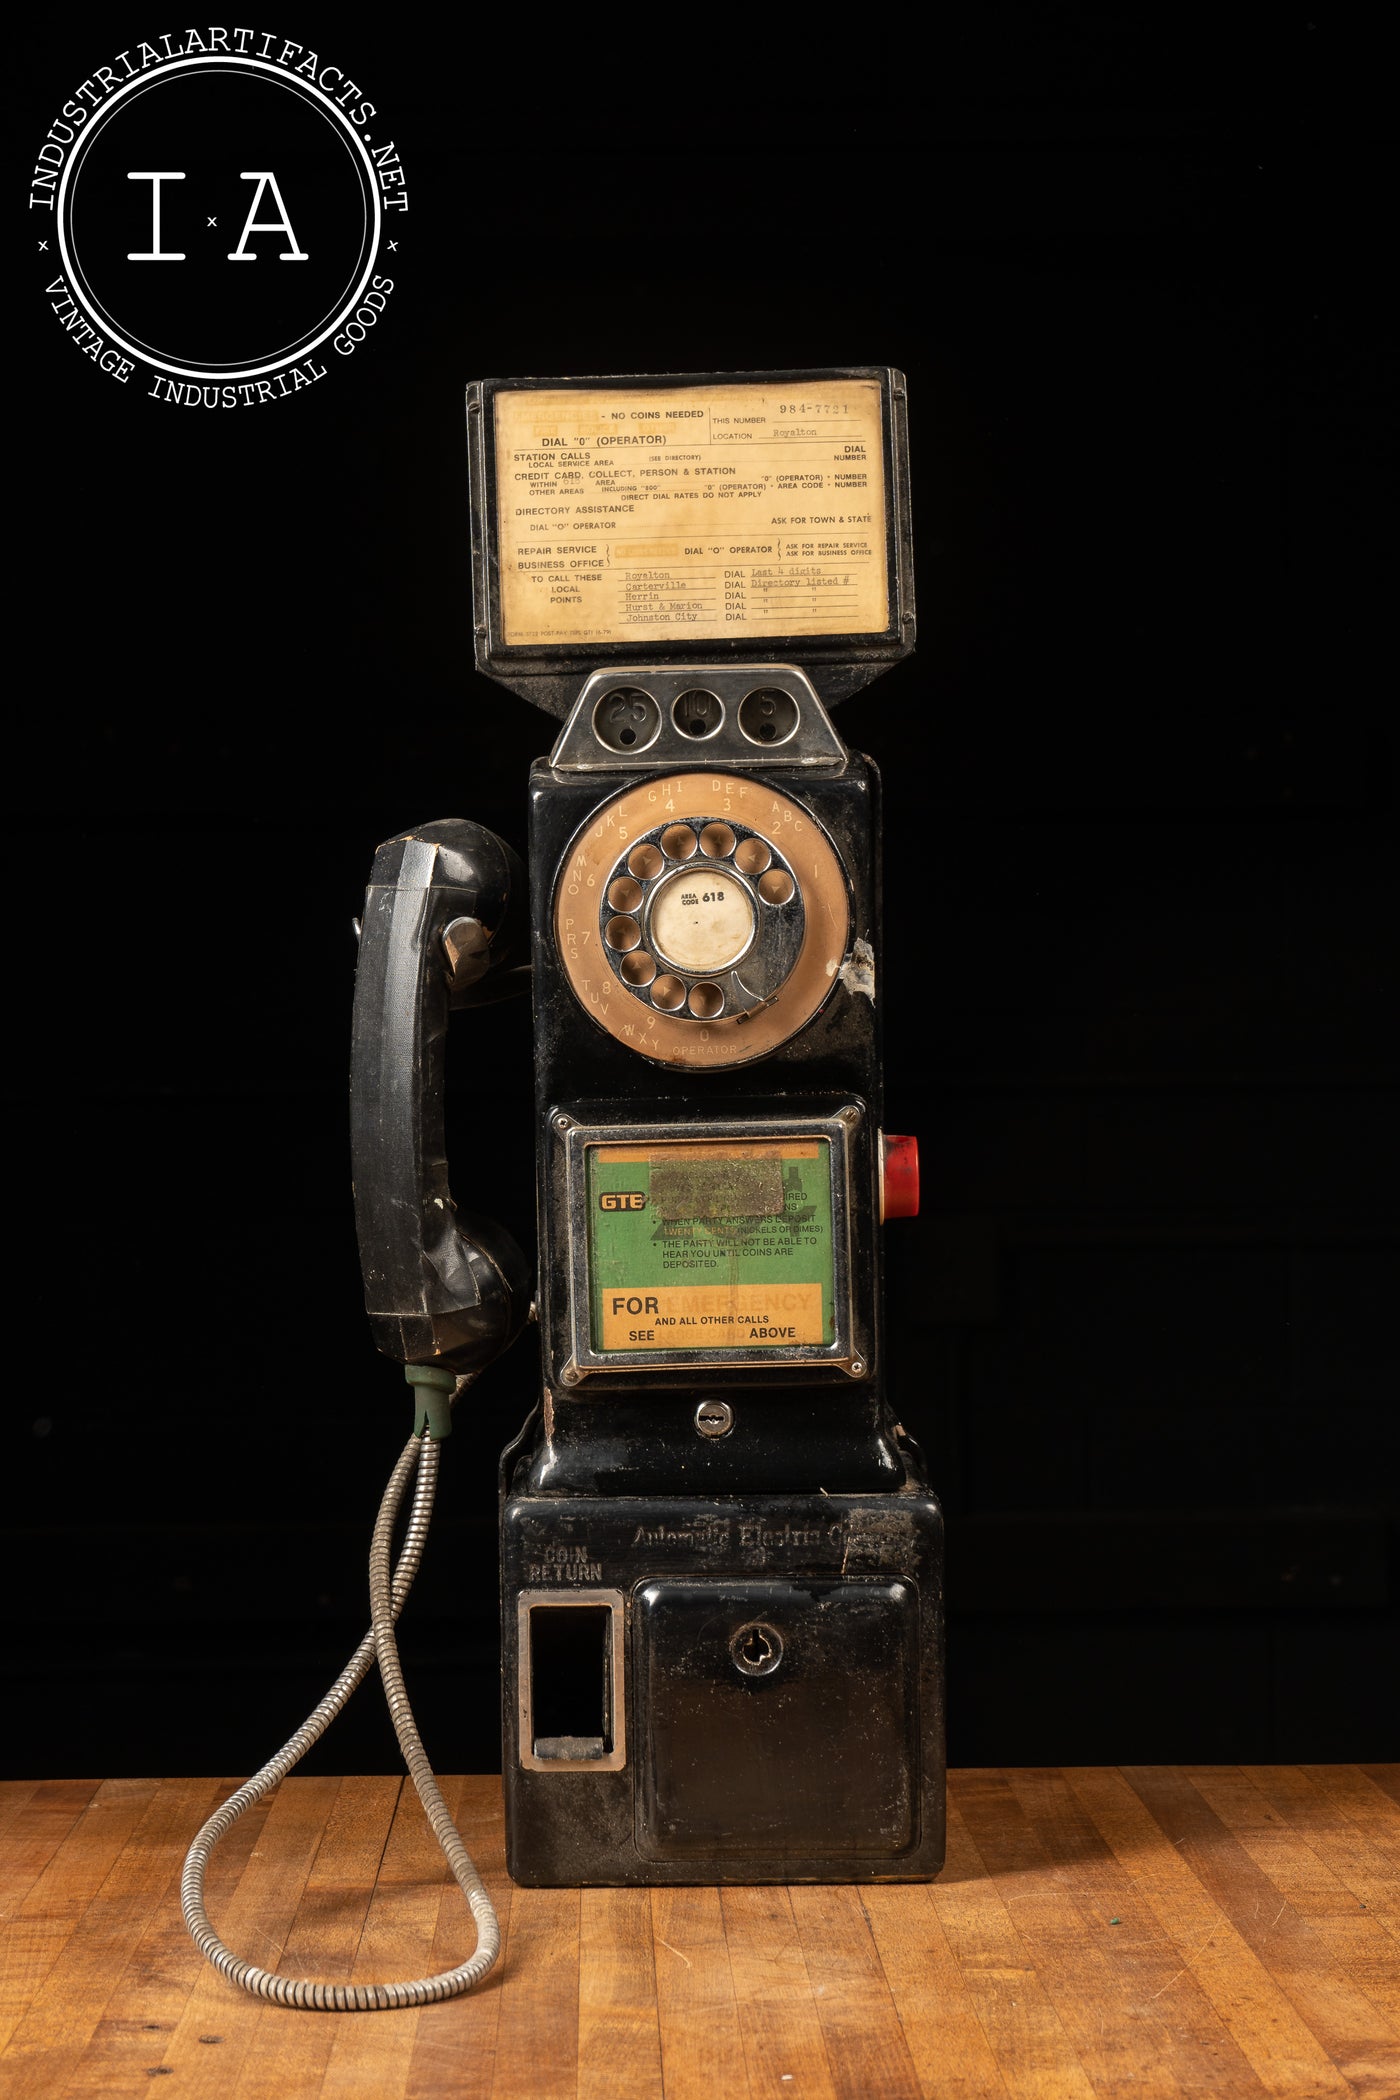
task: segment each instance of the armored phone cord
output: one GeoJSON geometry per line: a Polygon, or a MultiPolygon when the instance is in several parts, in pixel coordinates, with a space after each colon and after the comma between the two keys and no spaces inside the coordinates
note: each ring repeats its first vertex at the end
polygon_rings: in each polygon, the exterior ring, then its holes
{"type": "Polygon", "coordinates": [[[393,1628],[423,1557],[437,1478],[439,1455],[437,1439],[415,1431],[397,1461],[381,1503],[372,1541],[369,1569],[372,1627],[323,1699],[283,1747],[208,1819],[189,1848],[182,1875],[181,1898],[184,1921],[201,1952],[224,1976],[252,1994],[283,2005],[325,2011],[365,2011],[401,2009],[449,1999],[470,1990],[490,1971],[500,1952],[500,1930],[493,1905],[443,1799],[418,1732],[406,1690],[393,1628]],[[331,1725],[376,1659],[402,1754],[430,1824],[472,1912],[477,1932],[476,1952],[458,1967],[429,1977],[389,1984],[334,1984],[281,1976],[242,1960],[223,1944],[209,1921],[204,1902],[204,1872],[213,1849],[249,1807],[269,1794],[331,1725]],[[390,1559],[393,1528],[408,1481],[417,1474],[403,1546],[391,1580],[390,1559]]]}

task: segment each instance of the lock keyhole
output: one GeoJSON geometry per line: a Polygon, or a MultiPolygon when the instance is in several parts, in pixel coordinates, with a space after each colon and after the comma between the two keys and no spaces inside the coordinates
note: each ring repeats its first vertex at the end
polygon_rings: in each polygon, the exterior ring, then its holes
{"type": "Polygon", "coordinates": [[[767,1676],[777,1668],[782,1658],[784,1644],[781,1636],[774,1627],[765,1623],[752,1622],[740,1628],[730,1642],[731,1657],[741,1673],[750,1676],[767,1676]]]}

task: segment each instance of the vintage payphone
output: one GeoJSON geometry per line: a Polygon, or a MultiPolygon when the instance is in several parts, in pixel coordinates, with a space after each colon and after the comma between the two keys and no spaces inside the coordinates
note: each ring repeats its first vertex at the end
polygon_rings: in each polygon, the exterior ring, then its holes
{"type": "MultiPolygon", "coordinates": [[[[930,1878],[943,1862],[942,1522],[919,1459],[886,1398],[881,1312],[881,1222],[917,1206],[914,1142],[883,1132],[878,776],[840,740],[829,709],[913,648],[914,621],[904,381],[888,368],[756,374],[490,381],[469,388],[476,664],[564,721],[552,750],[532,771],[527,866],[480,826],[454,819],[409,830],[379,848],[367,894],[356,989],[352,1100],[357,1225],[374,1336],[416,1387],[421,1420],[390,1489],[419,1485],[398,1579],[388,1571],[392,1509],[381,1513],[373,1629],[349,1671],[377,1656],[400,1721],[393,1618],[413,1569],[451,1399],[535,1314],[542,1348],[540,1403],[501,1461],[503,1776],[509,1872],[534,1885],[930,1878]],[[498,994],[515,972],[532,996],[539,1237],[537,1286],[509,1237],[453,1200],[444,1156],[443,1081],[448,1012],[498,994]]],[[[406,1756],[484,1935],[476,1957],[445,1977],[337,1994],[355,2003],[406,2003],[468,1987],[491,1960],[484,1896],[434,1790],[420,1743],[400,1730],[406,1756]]],[[[185,1907],[197,1939],[235,1981],[263,1990],[217,1939],[199,1902],[185,1907]]],[[[328,2004],[328,1988],[269,1978],[264,1995],[328,2004]]]]}

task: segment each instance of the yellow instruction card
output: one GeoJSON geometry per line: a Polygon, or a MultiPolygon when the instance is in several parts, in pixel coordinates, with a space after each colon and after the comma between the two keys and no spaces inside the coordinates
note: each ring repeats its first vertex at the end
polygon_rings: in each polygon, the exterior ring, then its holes
{"type": "Polygon", "coordinates": [[[874,378],[790,384],[745,383],[603,389],[502,390],[495,395],[495,454],[500,592],[504,642],[510,646],[876,633],[889,626],[881,388],[874,378]]]}

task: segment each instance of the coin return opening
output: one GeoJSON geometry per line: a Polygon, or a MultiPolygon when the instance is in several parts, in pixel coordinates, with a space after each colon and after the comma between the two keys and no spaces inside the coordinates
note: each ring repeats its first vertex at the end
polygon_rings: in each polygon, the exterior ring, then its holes
{"type": "Polygon", "coordinates": [[[609,1605],[535,1605],[528,1613],[528,1658],[530,1748],[535,1758],[552,1763],[591,1762],[609,1755],[614,1747],[614,1718],[612,1710],[613,1656],[613,1611],[609,1605]]]}

